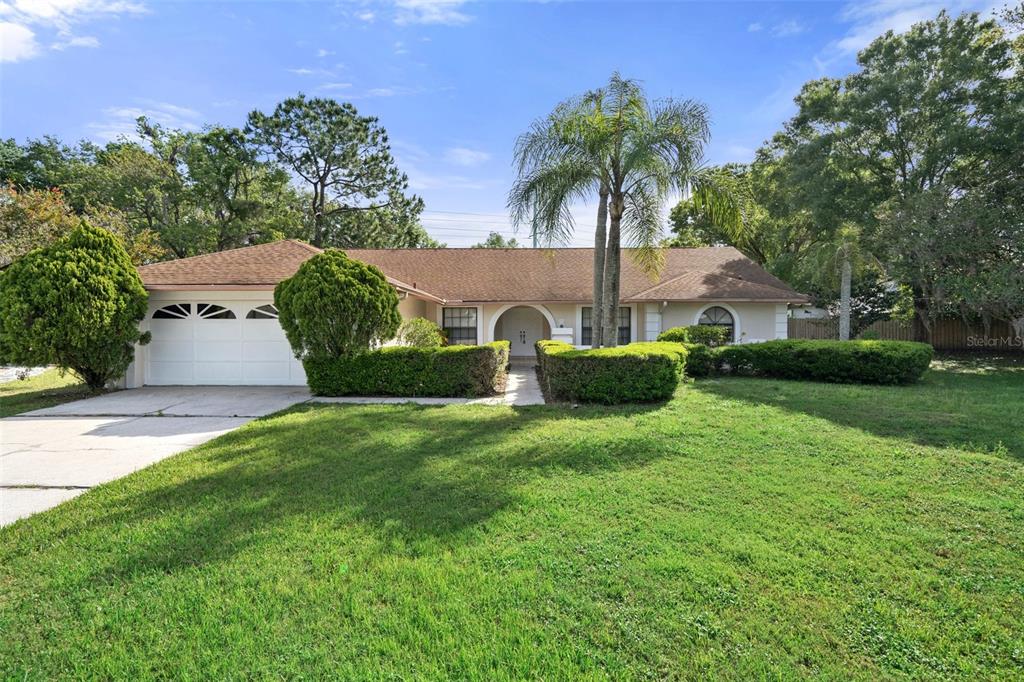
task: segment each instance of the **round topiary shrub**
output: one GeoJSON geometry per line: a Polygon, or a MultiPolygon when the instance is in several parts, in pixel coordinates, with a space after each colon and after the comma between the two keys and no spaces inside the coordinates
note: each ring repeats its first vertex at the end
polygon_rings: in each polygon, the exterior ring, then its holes
{"type": "Polygon", "coordinates": [[[378,268],[350,259],[340,250],[329,249],[305,261],[292,277],[279,283],[275,289],[275,303],[279,311],[279,321],[298,359],[305,361],[349,357],[368,351],[372,345],[381,343],[394,337],[401,321],[396,291],[378,268]]]}
{"type": "Polygon", "coordinates": [[[678,327],[673,327],[663,331],[657,336],[657,341],[661,342],[690,343],[689,327],[680,326],[678,327]]]}
{"type": "Polygon", "coordinates": [[[53,364],[73,372],[96,391],[123,375],[134,356],[134,343],[148,343],[149,334],[140,332],[138,326],[146,312],[147,294],[128,254],[116,235],[83,222],[79,227],[52,245],[33,251],[12,263],[0,277],[0,356],[13,363],[37,366],[53,364]]]}
{"type": "Polygon", "coordinates": [[[399,328],[398,337],[403,345],[418,348],[435,348],[445,345],[446,340],[441,328],[435,323],[425,318],[415,317],[404,321],[399,328]]]}

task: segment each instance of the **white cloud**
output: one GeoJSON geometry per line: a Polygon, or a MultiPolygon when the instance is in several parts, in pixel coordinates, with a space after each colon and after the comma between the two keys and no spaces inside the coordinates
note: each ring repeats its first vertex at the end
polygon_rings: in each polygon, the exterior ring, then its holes
{"type": "Polygon", "coordinates": [[[994,4],[987,0],[956,0],[943,2],[934,0],[870,0],[866,2],[849,3],[843,9],[841,19],[852,24],[846,35],[831,46],[833,51],[841,56],[856,53],[869,45],[874,39],[890,30],[896,33],[905,32],[916,23],[933,18],[943,9],[954,15],[964,11],[973,10],[978,11],[991,10],[994,4]]]}
{"type": "Polygon", "coordinates": [[[0,58],[4,61],[17,61],[37,56],[40,52],[37,30],[43,41],[49,43],[51,50],[62,50],[74,47],[95,48],[100,45],[99,39],[92,35],[76,35],[75,29],[78,24],[99,20],[115,18],[121,15],[145,13],[146,9],[141,3],[124,0],[13,0],[9,2],[0,2],[0,15],[4,20],[0,25],[0,58]]]}
{"type": "Polygon", "coordinates": [[[72,47],[97,48],[101,45],[99,41],[95,36],[73,36],[67,39],[59,40],[51,45],[51,49],[58,50],[63,50],[72,47]]]}
{"type": "Polygon", "coordinates": [[[368,10],[364,10],[366,11],[359,12],[356,16],[359,20],[367,22],[372,22],[375,20],[376,16],[375,12],[368,10]]]}
{"type": "Polygon", "coordinates": [[[11,22],[0,22],[0,62],[15,62],[35,57],[39,52],[39,46],[35,39],[35,33],[25,26],[11,22]]]}
{"type": "MultiPolygon", "coordinates": [[[[421,192],[427,190],[481,190],[501,186],[503,181],[484,178],[474,175],[469,176],[457,174],[439,173],[429,170],[437,166],[437,158],[433,156],[421,145],[400,139],[391,139],[390,146],[393,154],[399,166],[409,177],[410,186],[414,191],[421,192]]],[[[445,160],[448,160],[449,149],[445,154],[445,160]]]]}
{"type": "Polygon", "coordinates": [[[751,33],[756,33],[766,31],[773,37],[780,38],[797,35],[806,31],[808,27],[796,20],[791,19],[767,26],[759,22],[750,23],[747,27],[747,31],[751,33]]]}
{"type": "Polygon", "coordinates": [[[313,76],[317,76],[324,79],[334,79],[336,75],[335,71],[327,68],[303,67],[299,67],[297,68],[290,68],[286,69],[288,72],[301,77],[313,76]]]}
{"type": "Polygon", "coordinates": [[[322,90],[337,90],[352,88],[352,84],[347,82],[327,82],[319,85],[317,89],[322,90]]]}
{"type": "Polygon", "coordinates": [[[400,25],[413,24],[434,24],[458,26],[466,24],[472,20],[470,16],[460,11],[466,0],[395,0],[396,13],[394,19],[395,23],[400,25]]]}
{"type": "Polygon", "coordinates": [[[193,109],[164,102],[142,101],[135,105],[130,106],[110,107],[103,110],[101,119],[86,126],[91,132],[92,137],[103,142],[113,141],[121,137],[136,139],[136,120],[143,115],[153,122],[168,128],[187,130],[196,130],[200,129],[201,113],[193,109]]]}
{"type": "Polygon", "coordinates": [[[494,179],[486,179],[475,176],[467,176],[452,174],[436,174],[424,171],[414,166],[407,165],[402,168],[408,175],[410,188],[418,193],[428,190],[481,190],[500,186],[501,182],[494,179]]]}
{"type": "Polygon", "coordinates": [[[795,20],[787,20],[773,26],[771,31],[773,36],[781,38],[797,35],[806,31],[806,26],[795,20]]]}
{"type": "Polygon", "coordinates": [[[328,50],[324,48],[317,49],[317,57],[322,58],[335,54],[333,51],[328,50]]]}
{"type": "Polygon", "coordinates": [[[472,149],[464,147],[453,147],[446,150],[443,158],[448,162],[457,165],[467,167],[474,167],[483,164],[491,158],[491,155],[485,151],[472,149]]]}
{"type": "Polygon", "coordinates": [[[396,41],[393,46],[393,51],[395,55],[401,55],[406,54],[410,51],[405,48],[403,41],[396,41]]]}

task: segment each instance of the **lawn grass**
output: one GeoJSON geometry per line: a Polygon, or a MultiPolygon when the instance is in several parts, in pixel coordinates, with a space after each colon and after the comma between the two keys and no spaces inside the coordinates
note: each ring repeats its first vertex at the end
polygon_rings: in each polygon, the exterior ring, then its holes
{"type": "Polygon", "coordinates": [[[0,384],[0,417],[7,417],[87,397],[90,393],[88,387],[79,379],[70,374],[62,375],[58,369],[50,369],[42,373],[25,379],[18,379],[0,384]]]}
{"type": "Polygon", "coordinates": [[[1024,366],[985,368],[954,361],[910,387],[861,387],[745,379],[706,380],[683,386],[667,404],[633,407],[303,406],[261,421],[0,531],[0,677],[434,679],[828,678],[839,679],[920,678],[1007,679],[1024,677],[1024,366]]]}

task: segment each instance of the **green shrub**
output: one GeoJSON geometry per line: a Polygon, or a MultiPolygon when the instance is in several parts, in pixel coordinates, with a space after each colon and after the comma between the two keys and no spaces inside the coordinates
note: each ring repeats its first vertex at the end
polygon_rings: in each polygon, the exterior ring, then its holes
{"type": "Polygon", "coordinates": [[[715,368],[715,350],[703,344],[687,343],[683,344],[687,351],[685,373],[690,376],[696,378],[706,377],[712,374],[715,368]]]}
{"type": "Polygon", "coordinates": [[[445,345],[445,337],[440,327],[435,323],[427,319],[419,317],[413,317],[402,322],[398,332],[398,339],[404,345],[419,348],[435,348],[445,345]]]}
{"type": "Polygon", "coordinates": [[[657,336],[657,341],[661,342],[684,343],[690,343],[689,327],[683,326],[676,326],[663,331],[657,336]]]}
{"type": "Polygon", "coordinates": [[[349,357],[368,351],[373,344],[385,342],[394,337],[401,323],[397,293],[378,268],[350,259],[341,250],[329,249],[304,262],[293,276],[279,283],[275,289],[275,303],[279,311],[279,321],[297,358],[301,360],[349,357]]]}
{"type": "Polygon", "coordinates": [[[430,348],[391,346],[348,357],[307,359],[303,362],[309,386],[314,394],[324,396],[364,395],[370,396],[437,397],[472,397],[494,395],[503,383],[507,372],[510,347],[509,341],[499,341],[479,346],[460,345],[430,348]]]}
{"type": "Polygon", "coordinates": [[[709,347],[714,347],[724,345],[729,341],[729,330],[724,327],[705,325],[684,326],[674,327],[664,331],[657,337],[658,341],[702,344],[709,347]]]}
{"type": "Polygon", "coordinates": [[[33,366],[53,364],[71,371],[96,390],[121,377],[134,357],[134,344],[148,342],[149,334],[140,332],[138,326],[146,313],[147,294],[137,272],[119,239],[105,230],[83,223],[65,237],[46,247],[33,251],[13,262],[0,277],[0,357],[9,362],[33,366]]]}
{"type": "Polygon", "coordinates": [[[577,350],[568,343],[554,341],[541,341],[536,344],[540,379],[546,394],[550,400],[565,401],[598,402],[610,404],[659,400],[671,397],[679,383],[686,363],[687,351],[682,344],[662,342],[634,343],[619,347],[584,350],[577,350]]]}
{"type": "Polygon", "coordinates": [[[927,369],[933,357],[933,349],[929,344],[900,341],[870,341],[778,340],[716,349],[716,363],[719,369],[726,369],[737,374],[752,374],[776,378],[812,380],[841,383],[901,384],[916,382],[927,369]]]}

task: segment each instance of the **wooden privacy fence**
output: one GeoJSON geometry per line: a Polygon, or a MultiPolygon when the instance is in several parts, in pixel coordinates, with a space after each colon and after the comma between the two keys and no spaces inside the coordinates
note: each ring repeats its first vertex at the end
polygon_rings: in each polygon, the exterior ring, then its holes
{"type": "Polygon", "coordinates": [[[788,337],[795,339],[833,340],[839,338],[839,327],[837,319],[799,319],[789,318],[788,323],[788,337]]]}
{"type": "MultiPolygon", "coordinates": [[[[938,319],[933,325],[931,336],[919,320],[908,321],[890,320],[876,321],[859,334],[860,339],[865,336],[887,340],[921,341],[930,342],[937,350],[1001,350],[1024,351],[1024,338],[1016,337],[1011,326],[1004,322],[992,322],[987,334],[983,327],[970,325],[959,318],[938,319]]],[[[803,339],[838,339],[838,319],[788,319],[788,338],[803,339]]]]}

